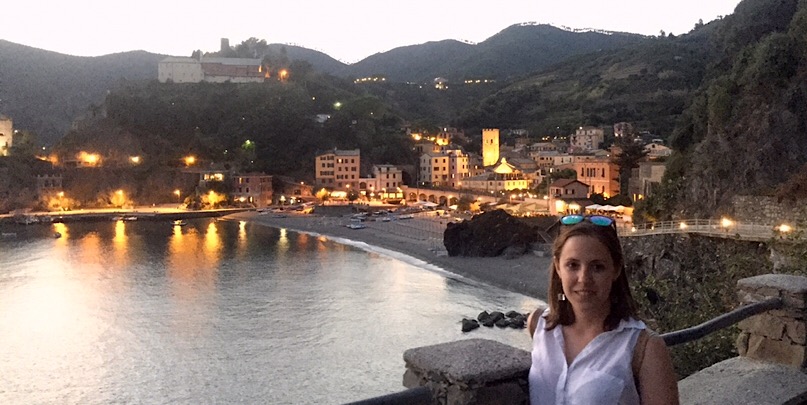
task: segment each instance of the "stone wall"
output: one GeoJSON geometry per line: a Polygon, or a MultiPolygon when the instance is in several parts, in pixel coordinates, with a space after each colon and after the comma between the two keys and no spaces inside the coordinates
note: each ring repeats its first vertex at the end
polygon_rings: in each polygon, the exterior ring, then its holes
{"type": "Polygon", "coordinates": [[[742,222],[765,225],[778,225],[784,223],[791,224],[807,224],[807,201],[789,202],[778,202],[775,197],[748,196],[735,196],[732,201],[733,207],[733,212],[729,213],[736,220],[742,222]]]}

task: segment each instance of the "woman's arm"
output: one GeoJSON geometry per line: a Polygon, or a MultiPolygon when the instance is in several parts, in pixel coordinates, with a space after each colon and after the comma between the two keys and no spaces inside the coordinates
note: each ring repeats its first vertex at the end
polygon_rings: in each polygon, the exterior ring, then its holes
{"type": "Polygon", "coordinates": [[[638,378],[642,405],[672,404],[677,405],[679,401],[677,378],[672,363],[668,348],[660,336],[652,336],[648,340],[644,357],[638,378]]]}

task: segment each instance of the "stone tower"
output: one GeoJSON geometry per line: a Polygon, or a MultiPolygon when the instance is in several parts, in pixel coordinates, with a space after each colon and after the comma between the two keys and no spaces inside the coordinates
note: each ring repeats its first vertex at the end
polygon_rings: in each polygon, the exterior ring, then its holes
{"type": "Polygon", "coordinates": [[[482,129],[482,146],[483,166],[487,167],[495,165],[499,159],[499,129],[482,129]]]}
{"type": "Polygon", "coordinates": [[[0,115],[0,156],[8,156],[10,149],[13,143],[13,123],[11,119],[4,116],[0,115]]]}

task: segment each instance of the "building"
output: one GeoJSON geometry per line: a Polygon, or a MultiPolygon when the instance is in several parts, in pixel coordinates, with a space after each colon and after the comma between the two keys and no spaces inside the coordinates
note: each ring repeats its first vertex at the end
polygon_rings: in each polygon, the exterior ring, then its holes
{"type": "Polygon", "coordinates": [[[162,83],[172,82],[177,83],[194,83],[205,82],[222,83],[226,82],[239,83],[254,83],[263,82],[269,73],[265,71],[261,59],[231,58],[203,57],[199,59],[183,57],[168,57],[158,62],[158,81],[162,83]]]}
{"type": "Polygon", "coordinates": [[[8,156],[10,149],[13,144],[13,122],[10,118],[0,115],[0,156],[8,156]]]}
{"type": "Polygon", "coordinates": [[[550,184],[549,189],[549,198],[548,202],[551,215],[558,215],[583,212],[585,206],[589,205],[588,195],[589,185],[574,179],[559,179],[550,184]]]}
{"type": "Polygon", "coordinates": [[[630,198],[634,201],[641,200],[652,195],[656,189],[661,183],[666,169],[665,162],[649,161],[639,162],[639,167],[631,170],[631,177],[629,181],[629,190],[630,198]]]}
{"type": "Polygon", "coordinates": [[[495,194],[498,193],[513,190],[525,190],[530,188],[530,181],[524,175],[524,174],[508,163],[504,157],[501,162],[493,171],[469,178],[463,182],[463,188],[471,190],[495,194]]]}
{"type": "Polygon", "coordinates": [[[315,159],[315,184],[319,187],[323,187],[330,188],[334,190],[358,189],[360,177],[360,149],[348,150],[343,150],[333,149],[333,150],[317,155],[315,159]]]}
{"type": "Polygon", "coordinates": [[[499,129],[482,129],[482,146],[483,166],[488,167],[496,165],[499,161],[500,145],[499,129]]]}
{"type": "Polygon", "coordinates": [[[588,194],[601,194],[606,198],[612,197],[620,193],[619,184],[619,166],[607,159],[592,159],[579,161],[574,163],[574,169],[577,174],[577,179],[582,182],[589,185],[588,194]]]}
{"type": "Polygon", "coordinates": [[[672,153],[672,149],[662,144],[662,143],[653,142],[645,145],[644,150],[647,154],[647,158],[651,160],[655,160],[660,158],[669,157],[672,153]]]}
{"type": "Polygon", "coordinates": [[[273,204],[273,197],[272,176],[260,173],[250,173],[232,176],[232,190],[231,195],[234,202],[251,204],[258,208],[266,207],[273,204]]]}
{"type": "Polygon", "coordinates": [[[578,151],[587,151],[597,149],[599,149],[604,140],[604,132],[602,128],[587,126],[585,127],[581,127],[576,130],[575,134],[570,136],[570,147],[578,151]]]}
{"type": "Polygon", "coordinates": [[[462,182],[470,176],[469,156],[460,150],[457,149],[453,150],[448,150],[442,153],[427,152],[421,155],[420,161],[419,184],[426,184],[456,188],[462,187],[462,182]]]}

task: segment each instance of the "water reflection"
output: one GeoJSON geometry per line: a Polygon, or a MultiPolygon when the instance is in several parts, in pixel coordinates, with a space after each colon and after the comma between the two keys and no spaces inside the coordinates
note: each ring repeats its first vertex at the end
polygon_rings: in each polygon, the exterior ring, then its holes
{"type": "Polygon", "coordinates": [[[484,329],[464,336],[457,323],[461,317],[500,307],[515,310],[519,304],[532,306],[531,300],[459,283],[447,288],[441,276],[377,254],[370,255],[321,237],[225,221],[191,220],[184,228],[157,221],[54,224],[52,229],[66,236],[54,241],[47,227],[33,243],[3,245],[0,257],[0,325],[9,325],[0,346],[0,403],[64,403],[101,404],[121,402],[159,403],[164,402],[213,403],[243,402],[306,403],[341,403],[400,390],[401,353],[409,348],[472,337],[490,338],[512,344],[527,340],[522,331],[484,329]],[[287,244],[283,259],[278,261],[279,241],[287,244]],[[126,252],[122,262],[114,252],[126,252]]]}

